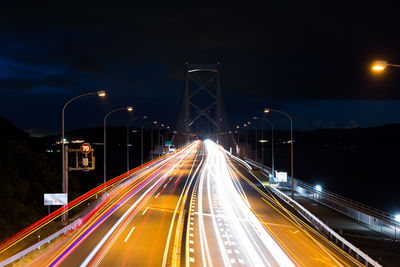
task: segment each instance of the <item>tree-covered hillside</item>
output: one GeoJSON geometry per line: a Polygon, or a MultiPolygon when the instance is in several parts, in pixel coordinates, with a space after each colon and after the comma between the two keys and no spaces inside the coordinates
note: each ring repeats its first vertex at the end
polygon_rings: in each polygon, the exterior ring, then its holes
{"type": "Polygon", "coordinates": [[[55,163],[47,158],[46,154],[34,150],[34,139],[29,134],[18,129],[4,118],[0,117],[0,226],[0,241],[8,237],[12,234],[20,230],[46,215],[47,209],[43,203],[43,193],[58,192],[61,188],[61,182],[60,175],[55,167],[55,163]]]}

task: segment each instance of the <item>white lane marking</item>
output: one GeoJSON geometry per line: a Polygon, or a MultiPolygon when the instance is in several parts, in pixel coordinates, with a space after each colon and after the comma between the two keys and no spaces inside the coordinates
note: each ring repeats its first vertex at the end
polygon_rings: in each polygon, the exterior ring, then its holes
{"type": "Polygon", "coordinates": [[[190,262],[195,262],[195,259],[192,257],[190,257],[190,262]]]}
{"type": "Polygon", "coordinates": [[[128,240],[130,236],[135,228],[135,227],[134,225],[125,239],[124,242],[126,243],[128,240]]]}
{"type": "Polygon", "coordinates": [[[156,198],[161,194],[159,193],[154,197],[156,198]]]}
{"type": "Polygon", "coordinates": [[[147,207],[142,214],[143,215],[146,213],[149,208],[150,207],[147,207]]]}
{"type": "Polygon", "coordinates": [[[192,248],[190,248],[190,252],[193,253],[194,253],[194,249],[192,248]]]}

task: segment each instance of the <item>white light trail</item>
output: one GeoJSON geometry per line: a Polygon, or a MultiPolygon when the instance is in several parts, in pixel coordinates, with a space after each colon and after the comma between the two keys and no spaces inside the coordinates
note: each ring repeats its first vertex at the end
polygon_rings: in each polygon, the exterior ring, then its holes
{"type": "Polygon", "coordinates": [[[203,265],[213,266],[209,254],[209,249],[216,245],[206,242],[211,239],[206,237],[206,225],[203,218],[203,195],[207,195],[208,204],[211,214],[212,224],[206,224],[213,227],[218,250],[222,263],[226,266],[230,266],[236,262],[246,262],[246,264],[253,266],[270,266],[274,265],[287,266],[294,266],[290,259],[270,235],[252,211],[246,198],[244,192],[239,183],[235,183],[233,179],[230,175],[230,168],[227,163],[225,155],[216,144],[208,140],[204,141],[207,152],[207,157],[204,168],[201,174],[199,184],[199,202],[198,206],[199,220],[199,226],[203,265]],[[229,226],[231,238],[228,238],[228,233],[220,227],[217,218],[229,218],[223,220],[229,226]],[[235,245],[240,253],[240,257],[234,258],[228,254],[235,245]],[[213,194],[218,201],[213,201],[213,194]],[[202,187],[208,187],[205,192],[202,187]]]}

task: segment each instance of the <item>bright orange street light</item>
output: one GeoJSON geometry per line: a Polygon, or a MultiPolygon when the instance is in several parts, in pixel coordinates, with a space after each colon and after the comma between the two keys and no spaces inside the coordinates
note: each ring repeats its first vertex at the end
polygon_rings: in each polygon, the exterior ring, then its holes
{"type": "Polygon", "coordinates": [[[391,64],[384,60],[377,60],[372,63],[371,68],[374,72],[381,72],[385,70],[388,66],[396,67],[400,67],[400,65],[395,64],[391,64]]]}

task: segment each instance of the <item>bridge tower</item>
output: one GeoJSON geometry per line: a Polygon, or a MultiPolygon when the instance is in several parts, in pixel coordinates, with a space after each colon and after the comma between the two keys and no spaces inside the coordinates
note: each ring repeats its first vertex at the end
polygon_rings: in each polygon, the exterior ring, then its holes
{"type": "Polygon", "coordinates": [[[180,119],[178,122],[178,129],[187,134],[198,135],[196,136],[202,137],[214,135],[228,129],[228,122],[226,118],[225,111],[222,98],[222,94],[219,74],[220,64],[192,64],[186,63],[184,89],[182,110],[180,119]]]}

